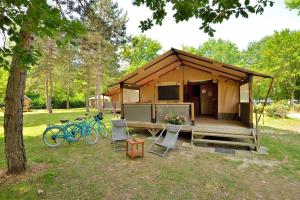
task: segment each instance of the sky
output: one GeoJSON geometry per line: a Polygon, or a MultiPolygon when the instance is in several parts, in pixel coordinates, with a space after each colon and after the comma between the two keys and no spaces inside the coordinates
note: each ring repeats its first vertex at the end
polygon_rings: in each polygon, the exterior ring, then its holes
{"type": "MultiPolygon", "coordinates": [[[[246,49],[249,43],[260,39],[267,35],[272,35],[275,31],[279,31],[286,28],[293,30],[300,30],[300,17],[297,13],[297,11],[291,11],[285,7],[284,0],[275,0],[274,6],[272,7],[265,8],[265,12],[261,15],[257,15],[253,14],[249,15],[249,18],[237,18],[233,17],[229,21],[225,21],[221,24],[213,25],[216,31],[214,38],[219,38],[232,41],[237,45],[239,49],[246,49]]],[[[167,9],[168,14],[164,21],[162,26],[155,25],[151,30],[144,32],[146,36],[159,41],[163,47],[163,51],[169,50],[172,47],[180,49],[182,45],[192,46],[197,47],[210,38],[209,36],[198,28],[202,25],[200,20],[192,19],[187,22],[183,22],[176,24],[172,16],[173,11],[169,5],[167,9]]],[[[129,20],[127,24],[127,33],[130,35],[137,35],[141,33],[139,26],[139,22],[151,16],[151,12],[146,6],[140,7],[134,6],[131,0],[119,0],[118,3],[120,8],[127,12],[129,20]]]]}

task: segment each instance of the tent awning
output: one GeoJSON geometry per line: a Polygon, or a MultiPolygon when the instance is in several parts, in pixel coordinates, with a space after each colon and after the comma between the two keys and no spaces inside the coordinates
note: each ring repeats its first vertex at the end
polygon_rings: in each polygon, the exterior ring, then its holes
{"type": "Polygon", "coordinates": [[[118,91],[120,87],[119,84],[121,83],[135,86],[139,87],[177,68],[181,66],[186,66],[190,67],[204,71],[236,81],[241,81],[247,79],[251,75],[260,77],[265,78],[273,78],[271,76],[253,71],[235,66],[227,64],[210,59],[200,56],[189,53],[184,51],[171,48],[170,50],[159,56],[142,67],[129,74],[125,76],[114,84],[112,88],[104,94],[109,96],[114,93],[118,91]]]}

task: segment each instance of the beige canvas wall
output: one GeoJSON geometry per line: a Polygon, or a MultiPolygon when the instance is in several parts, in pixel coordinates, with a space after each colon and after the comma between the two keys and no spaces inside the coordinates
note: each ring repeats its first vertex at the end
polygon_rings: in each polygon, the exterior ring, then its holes
{"type": "Polygon", "coordinates": [[[140,88],[140,102],[143,103],[151,103],[155,102],[155,85],[154,81],[149,82],[151,83],[146,84],[140,88]]]}
{"type": "Polygon", "coordinates": [[[111,101],[115,103],[116,102],[120,102],[120,98],[119,100],[120,96],[120,94],[121,93],[118,92],[114,93],[111,97],[111,101]]]}
{"type": "Polygon", "coordinates": [[[218,83],[218,113],[238,113],[239,93],[239,82],[231,80],[226,78],[220,77],[216,74],[215,75],[207,72],[196,69],[186,66],[182,66],[176,69],[175,69],[143,86],[140,89],[140,94],[141,102],[153,102],[157,103],[170,102],[175,102],[173,101],[157,101],[157,89],[156,85],[159,84],[175,82],[173,83],[180,82],[180,100],[176,102],[183,102],[183,82],[185,85],[189,81],[200,81],[213,80],[213,82],[218,83]]]}
{"type": "MultiPolygon", "coordinates": [[[[126,103],[134,103],[139,102],[139,91],[137,90],[133,90],[124,88],[123,91],[123,102],[126,103]]],[[[111,97],[111,101],[114,102],[115,102],[119,103],[120,101],[120,94],[118,90],[117,92],[112,95],[111,97]]]]}
{"type": "Polygon", "coordinates": [[[218,80],[218,101],[219,113],[238,113],[239,93],[239,83],[235,81],[233,81],[229,79],[219,77],[218,80]]]}

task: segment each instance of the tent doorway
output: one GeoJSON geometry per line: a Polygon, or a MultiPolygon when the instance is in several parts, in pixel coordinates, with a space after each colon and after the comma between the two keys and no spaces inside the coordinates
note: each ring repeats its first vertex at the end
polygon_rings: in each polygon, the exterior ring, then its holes
{"type": "Polygon", "coordinates": [[[218,107],[218,86],[217,84],[212,82],[213,81],[209,81],[207,82],[203,82],[199,83],[189,82],[188,83],[185,87],[185,102],[193,102],[194,104],[194,108],[195,116],[199,116],[203,115],[217,117],[218,107]]]}

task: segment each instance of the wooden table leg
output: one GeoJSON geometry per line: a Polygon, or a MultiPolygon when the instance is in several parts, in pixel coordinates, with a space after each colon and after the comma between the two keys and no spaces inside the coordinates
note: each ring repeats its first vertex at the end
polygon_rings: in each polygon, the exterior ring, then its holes
{"type": "Polygon", "coordinates": [[[128,142],[126,140],[126,157],[128,154],[128,142]]]}
{"type": "Polygon", "coordinates": [[[131,144],[131,159],[133,159],[134,145],[135,144],[131,144]]]}

